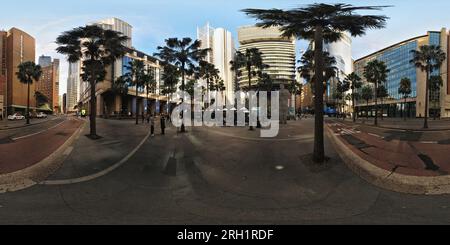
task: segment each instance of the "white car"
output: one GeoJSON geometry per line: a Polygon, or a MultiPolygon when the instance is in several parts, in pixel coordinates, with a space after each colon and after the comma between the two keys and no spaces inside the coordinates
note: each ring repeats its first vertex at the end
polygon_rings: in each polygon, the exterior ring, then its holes
{"type": "Polygon", "coordinates": [[[8,118],[8,120],[24,120],[25,118],[25,116],[24,116],[19,113],[14,113],[13,115],[9,115],[8,118]]]}
{"type": "Polygon", "coordinates": [[[47,114],[46,114],[42,112],[41,112],[37,114],[36,117],[37,118],[47,118],[47,114]]]}

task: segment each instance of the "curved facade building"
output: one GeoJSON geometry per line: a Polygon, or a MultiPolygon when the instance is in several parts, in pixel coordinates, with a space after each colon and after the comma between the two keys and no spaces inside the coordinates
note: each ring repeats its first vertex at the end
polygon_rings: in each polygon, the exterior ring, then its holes
{"type": "MultiPolygon", "coordinates": [[[[276,87],[280,84],[287,84],[295,79],[295,38],[287,38],[281,37],[281,33],[279,29],[274,27],[268,28],[263,28],[252,26],[247,26],[238,28],[238,40],[240,45],[239,50],[244,53],[246,49],[257,48],[262,54],[263,58],[263,62],[270,67],[264,71],[274,80],[274,84],[276,87]]],[[[247,72],[243,68],[242,74],[239,78],[239,85],[242,89],[248,87],[247,72]]],[[[252,86],[257,83],[257,78],[252,78],[252,86]]]]}
{"type": "MultiPolygon", "coordinates": [[[[448,55],[448,33],[445,28],[440,31],[430,31],[425,35],[412,38],[398,43],[359,59],[355,61],[354,66],[355,72],[362,78],[364,83],[366,83],[363,75],[364,69],[367,63],[375,59],[385,62],[389,71],[386,84],[385,83],[389,96],[383,100],[383,115],[391,117],[402,117],[402,112],[404,99],[398,92],[398,88],[400,84],[400,80],[405,77],[411,80],[412,93],[407,100],[407,104],[405,108],[407,117],[423,117],[425,110],[425,87],[426,73],[419,68],[416,68],[414,64],[410,62],[413,58],[413,54],[410,50],[417,50],[420,46],[427,45],[438,45],[448,55]]],[[[444,82],[442,87],[437,91],[430,91],[429,96],[429,104],[428,113],[431,118],[435,114],[439,117],[450,117],[450,100],[449,81],[447,76],[448,64],[448,59],[443,62],[441,67],[435,71],[433,75],[441,75],[444,82]]],[[[368,109],[370,115],[374,115],[375,111],[373,101],[369,102],[368,108],[364,101],[359,101],[357,105],[360,117],[368,109]]]]}

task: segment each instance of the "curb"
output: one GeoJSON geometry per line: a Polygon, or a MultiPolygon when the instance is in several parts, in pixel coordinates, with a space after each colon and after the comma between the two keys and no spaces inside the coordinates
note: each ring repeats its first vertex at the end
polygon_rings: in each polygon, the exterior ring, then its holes
{"type": "Polygon", "coordinates": [[[53,118],[55,119],[44,120],[46,121],[41,121],[36,123],[28,124],[29,125],[25,124],[20,126],[16,126],[5,128],[0,128],[0,131],[10,130],[13,129],[17,129],[22,128],[29,127],[42,124],[50,121],[58,119],[59,118],[53,118]]]}
{"type": "Polygon", "coordinates": [[[328,126],[326,126],[327,132],[331,140],[332,144],[341,158],[347,166],[349,168],[360,177],[370,183],[378,187],[392,191],[411,194],[424,195],[431,195],[450,194],[450,176],[424,177],[410,176],[391,172],[378,167],[374,165],[357,155],[336,136],[328,126]]]}
{"type": "Polygon", "coordinates": [[[46,178],[59,168],[63,164],[64,153],[73,143],[80,135],[84,128],[85,128],[86,122],[83,122],[81,126],[71,135],[67,141],[63,144],[54,152],[39,162],[27,168],[11,173],[0,175],[0,193],[12,192],[28,188],[37,184],[42,180],[46,178]]]}
{"type": "Polygon", "coordinates": [[[354,124],[367,126],[375,128],[387,129],[400,131],[417,132],[433,132],[446,131],[450,131],[450,128],[434,129],[416,129],[400,128],[384,126],[376,126],[372,124],[368,124],[359,122],[348,121],[344,121],[342,122],[346,122],[354,124]]]}

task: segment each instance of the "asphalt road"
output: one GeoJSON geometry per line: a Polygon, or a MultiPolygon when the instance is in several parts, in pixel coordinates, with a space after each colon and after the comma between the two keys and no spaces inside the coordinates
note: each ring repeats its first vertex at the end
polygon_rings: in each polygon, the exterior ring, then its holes
{"type": "Polygon", "coordinates": [[[326,148],[330,160],[324,165],[319,167],[311,163],[309,154],[312,150],[313,121],[309,119],[291,123],[282,129],[282,137],[270,140],[258,140],[254,133],[242,128],[222,128],[216,129],[196,128],[185,134],[179,134],[170,129],[166,135],[149,138],[136,153],[123,165],[105,176],[86,182],[69,185],[38,185],[25,190],[0,195],[0,224],[7,224],[450,224],[450,196],[418,196],[396,193],[379,189],[364,181],[347,169],[327,141],[326,148]]]}

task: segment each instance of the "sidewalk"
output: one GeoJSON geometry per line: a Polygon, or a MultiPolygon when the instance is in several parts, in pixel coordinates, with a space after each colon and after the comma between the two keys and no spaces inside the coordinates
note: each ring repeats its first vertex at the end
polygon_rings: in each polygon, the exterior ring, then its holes
{"type": "Polygon", "coordinates": [[[445,143],[403,140],[388,138],[381,135],[368,132],[364,127],[360,127],[358,124],[344,123],[339,120],[332,120],[327,123],[330,136],[338,152],[350,168],[363,178],[374,184],[387,189],[404,192],[418,194],[433,194],[450,193],[450,162],[448,157],[450,154],[450,144],[445,143]]]}
{"type": "MultiPolygon", "coordinates": [[[[142,141],[147,139],[150,131],[150,127],[148,123],[136,125],[133,120],[114,120],[97,118],[97,132],[102,138],[98,140],[92,140],[84,136],[89,133],[89,126],[85,127],[77,141],[68,149],[68,155],[61,168],[44,181],[43,184],[59,184],[80,182],[91,179],[91,176],[97,175],[115,166],[123,159],[138,147],[142,141]]],[[[155,127],[155,131],[159,134],[159,123],[155,127]]]]}

